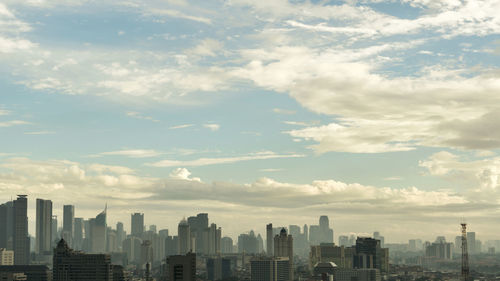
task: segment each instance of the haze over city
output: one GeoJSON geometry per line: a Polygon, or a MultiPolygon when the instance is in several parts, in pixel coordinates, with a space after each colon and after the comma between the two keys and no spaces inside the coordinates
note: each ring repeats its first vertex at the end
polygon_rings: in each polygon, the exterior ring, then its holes
{"type": "Polygon", "coordinates": [[[17,195],[28,194],[29,233],[34,236],[36,197],[53,201],[53,215],[63,217],[63,205],[75,205],[75,217],[93,218],[107,206],[107,225],[123,222],[129,230],[131,213],[145,213],[145,224],[175,230],[182,218],[205,212],[222,228],[223,235],[235,238],[251,229],[263,235],[269,221],[278,226],[317,224],[320,215],[327,215],[336,235],[370,234],[379,230],[388,242],[406,242],[417,237],[431,241],[441,234],[451,241],[460,234],[460,223],[463,218],[482,241],[498,239],[500,147],[498,119],[500,115],[500,14],[499,0],[303,1],[269,0],[194,1],[174,0],[160,1],[2,0],[0,4],[0,203],[16,199],[17,195]]]}

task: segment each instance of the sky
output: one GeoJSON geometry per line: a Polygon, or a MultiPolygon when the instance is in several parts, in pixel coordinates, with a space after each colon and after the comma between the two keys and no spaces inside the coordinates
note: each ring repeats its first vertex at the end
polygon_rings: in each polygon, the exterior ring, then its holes
{"type": "Polygon", "coordinates": [[[414,237],[433,241],[438,234],[451,240],[460,233],[459,224],[464,218],[481,241],[499,239],[500,108],[500,13],[499,0],[212,0],[98,0],[0,0],[0,203],[22,194],[29,194],[30,232],[34,234],[35,198],[52,199],[55,214],[61,217],[63,204],[75,204],[76,217],[93,218],[108,204],[108,225],[123,221],[129,230],[131,212],[145,212],[145,222],[175,231],[182,217],[204,212],[223,229],[223,234],[234,237],[252,229],[264,234],[265,225],[317,224],[320,215],[328,215],[336,235],[380,231],[388,242],[404,242],[414,237]]]}

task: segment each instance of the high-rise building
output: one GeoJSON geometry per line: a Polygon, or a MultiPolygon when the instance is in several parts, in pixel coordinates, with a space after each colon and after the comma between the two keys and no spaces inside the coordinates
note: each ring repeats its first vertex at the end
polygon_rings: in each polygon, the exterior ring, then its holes
{"type": "Polygon", "coordinates": [[[349,237],[344,235],[340,235],[342,236],[339,236],[339,246],[345,246],[343,247],[352,246],[350,245],[349,244],[349,237]]]}
{"type": "Polygon", "coordinates": [[[250,231],[249,234],[240,234],[238,237],[238,253],[241,253],[254,254],[258,253],[258,241],[256,236],[255,235],[254,231],[250,231]]]}
{"type": "Polygon", "coordinates": [[[210,254],[210,248],[214,246],[213,243],[213,237],[208,236],[215,234],[210,232],[208,214],[206,213],[200,213],[195,216],[188,217],[187,222],[190,228],[190,232],[192,237],[194,237],[195,242],[192,250],[202,254],[210,254]]]}
{"type": "Polygon", "coordinates": [[[309,230],[309,240],[312,245],[318,245],[322,243],[333,243],[334,234],[333,229],[330,229],[328,216],[322,215],[324,216],[320,216],[319,223],[319,225],[311,225],[309,230]]]}
{"type": "Polygon", "coordinates": [[[116,225],[117,240],[117,244],[120,251],[122,247],[121,246],[123,242],[126,238],[126,232],[124,231],[124,227],[122,222],[118,222],[116,225]]]}
{"type": "Polygon", "coordinates": [[[178,236],[168,236],[165,240],[165,252],[166,256],[177,255],[179,251],[178,246],[179,248],[178,236]]]}
{"type": "Polygon", "coordinates": [[[188,253],[185,255],[179,255],[169,256],[167,259],[168,272],[169,276],[168,281],[196,281],[196,253],[188,253]]]}
{"type": "Polygon", "coordinates": [[[178,244],[179,242],[178,250],[178,254],[183,255],[187,254],[188,252],[192,252],[191,237],[190,227],[186,220],[184,218],[178,225],[178,244]]]}
{"type": "Polygon", "coordinates": [[[290,281],[294,279],[290,275],[290,262],[287,257],[257,257],[250,260],[251,270],[251,281],[290,281]]]}
{"type": "Polygon", "coordinates": [[[55,245],[59,239],[57,238],[60,238],[58,234],[58,223],[57,216],[55,215],[53,215],[52,220],[52,244],[55,245]]]}
{"type": "Polygon", "coordinates": [[[469,254],[477,254],[476,247],[476,237],[475,232],[467,232],[467,242],[468,250],[469,254]]]}
{"type": "Polygon", "coordinates": [[[274,239],[274,256],[277,257],[287,257],[289,261],[290,265],[289,266],[290,273],[289,275],[291,280],[293,280],[293,238],[292,236],[287,234],[286,230],[283,228],[280,232],[280,234],[275,236],[274,239]]]}
{"type": "Polygon", "coordinates": [[[85,281],[89,280],[100,281],[112,281],[113,269],[110,256],[105,254],[85,254],[81,252],[77,252],[70,249],[64,239],[60,239],[57,246],[54,250],[53,261],[53,281],[85,281]]]}
{"type": "Polygon", "coordinates": [[[233,253],[233,242],[232,238],[228,237],[224,237],[222,238],[221,239],[221,252],[222,254],[226,254],[233,253]]]}
{"type": "Polygon", "coordinates": [[[269,256],[273,256],[273,248],[274,250],[273,242],[274,238],[273,233],[273,228],[272,223],[270,223],[266,225],[266,254],[269,256]]]}
{"type": "Polygon", "coordinates": [[[52,201],[50,200],[36,199],[36,235],[35,252],[40,255],[52,255],[52,201]]]}
{"type": "Polygon", "coordinates": [[[142,213],[135,213],[131,215],[131,235],[138,237],[142,237],[142,233],[144,232],[144,214],[142,213]]]}
{"type": "Polygon", "coordinates": [[[13,239],[14,261],[14,265],[28,265],[30,260],[30,241],[28,233],[27,200],[27,195],[18,195],[17,199],[13,201],[13,239]]]}
{"type": "Polygon", "coordinates": [[[389,252],[387,248],[381,248],[380,244],[380,240],[372,238],[364,237],[358,237],[356,241],[356,245],[355,247],[356,253],[354,257],[354,261],[353,266],[358,269],[375,268],[384,273],[389,270],[389,266],[388,262],[389,252]]]}
{"type": "Polygon", "coordinates": [[[0,242],[0,248],[3,248],[12,250],[13,248],[13,203],[14,202],[10,201],[0,205],[0,227],[0,242]]]}
{"type": "Polygon", "coordinates": [[[74,206],[72,205],[64,205],[63,208],[63,226],[62,239],[63,237],[70,247],[73,247],[74,222],[74,206]]]}
{"type": "Polygon", "coordinates": [[[77,250],[82,250],[83,245],[84,231],[83,233],[84,225],[84,219],[82,218],[74,218],[74,223],[73,242],[73,248],[77,250]]]}
{"type": "Polygon", "coordinates": [[[107,229],[106,217],[107,207],[105,210],[97,215],[96,217],[89,220],[89,234],[88,238],[90,243],[90,253],[103,253],[106,249],[106,244],[107,246],[106,239],[107,237],[106,233],[107,229]]]}

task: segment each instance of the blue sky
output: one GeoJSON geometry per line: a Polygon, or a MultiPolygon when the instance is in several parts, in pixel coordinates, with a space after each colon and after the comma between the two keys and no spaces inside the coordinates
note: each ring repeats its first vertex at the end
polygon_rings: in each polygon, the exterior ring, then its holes
{"type": "Polygon", "coordinates": [[[414,0],[308,1],[264,0],[198,1],[176,0],[154,1],[5,1],[0,2],[0,198],[4,201],[21,192],[54,201],[56,207],[66,203],[76,204],[77,216],[90,217],[106,202],[110,205],[110,224],[120,220],[128,224],[128,213],[144,210],[147,223],[173,229],[182,216],[205,210],[231,237],[254,228],[260,232],[267,221],[285,225],[315,223],[320,214],[327,214],[334,223],[336,234],[381,231],[392,241],[402,241],[414,237],[455,236],[461,216],[467,217],[480,239],[495,239],[499,195],[498,184],[500,134],[498,129],[500,81],[500,17],[493,12],[500,9],[499,1],[414,0]],[[433,225],[435,232],[424,232],[423,226],[433,225]],[[234,225],[234,216],[248,223],[234,225]]]}

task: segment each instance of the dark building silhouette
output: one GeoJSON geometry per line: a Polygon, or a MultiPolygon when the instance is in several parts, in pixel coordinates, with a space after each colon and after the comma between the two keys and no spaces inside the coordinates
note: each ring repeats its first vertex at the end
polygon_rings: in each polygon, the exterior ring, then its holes
{"type": "Polygon", "coordinates": [[[176,255],[167,257],[168,277],[169,281],[196,281],[196,254],[192,253],[188,253],[185,255],[176,255]]]}
{"type": "Polygon", "coordinates": [[[0,205],[0,227],[0,242],[0,248],[3,248],[11,250],[13,249],[12,245],[13,233],[13,203],[14,202],[10,201],[0,205]]]}
{"type": "Polygon", "coordinates": [[[251,281],[289,281],[293,280],[290,275],[290,263],[288,258],[284,257],[279,258],[271,257],[258,257],[250,260],[251,268],[251,281]]]}
{"type": "Polygon", "coordinates": [[[27,200],[27,195],[18,195],[18,197],[13,203],[13,239],[14,261],[14,265],[28,265],[30,256],[30,240],[28,234],[27,200]]]}
{"type": "Polygon", "coordinates": [[[57,247],[54,249],[53,262],[53,281],[82,281],[86,280],[103,281],[113,281],[113,267],[111,264],[111,259],[109,255],[103,254],[87,254],[70,249],[65,240],[61,239],[58,243],[57,247]]]}
{"type": "MultiPolygon", "coordinates": [[[[2,266],[0,264],[0,280],[12,280],[12,279],[13,275],[23,275],[27,278],[23,280],[36,281],[48,281],[52,280],[51,273],[50,269],[44,265],[24,265],[2,266]]],[[[18,279],[13,279],[16,280],[18,279]]]]}
{"type": "Polygon", "coordinates": [[[231,260],[228,258],[216,257],[218,258],[210,258],[206,260],[207,274],[208,280],[214,281],[219,280],[223,280],[231,277],[231,260]]]}
{"type": "Polygon", "coordinates": [[[52,201],[50,200],[36,199],[36,234],[35,253],[42,255],[51,255],[52,247],[52,201]]]}

